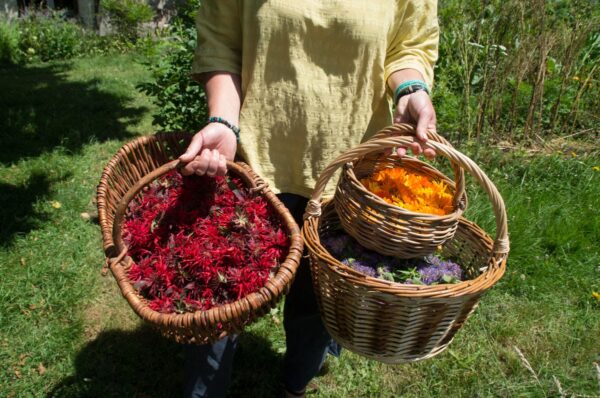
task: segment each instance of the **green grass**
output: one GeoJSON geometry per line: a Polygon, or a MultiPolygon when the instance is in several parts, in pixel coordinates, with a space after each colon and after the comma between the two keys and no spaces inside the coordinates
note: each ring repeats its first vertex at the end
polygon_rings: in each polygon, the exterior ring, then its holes
{"type": "MultiPolygon", "coordinates": [[[[147,70],[130,55],[0,69],[0,132],[3,144],[0,150],[0,330],[0,395],[11,397],[171,397],[180,395],[183,364],[182,349],[141,325],[119,293],[113,278],[100,276],[103,258],[98,224],[81,217],[81,213],[93,213],[95,188],[105,163],[122,144],[137,135],[151,132],[152,103],[134,89],[136,84],[149,78],[147,70]]],[[[482,300],[478,309],[458,334],[448,350],[433,359],[409,365],[388,366],[345,351],[340,359],[330,359],[330,372],[316,379],[318,397],[514,397],[550,397],[559,395],[555,377],[567,394],[600,395],[594,362],[600,363],[600,302],[591,295],[600,290],[600,173],[592,168],[600,165],[599,154],[559,155],[492,154],[474,156],[502,192],[508,210],[511,248],[507,274],[482,300]],[[517,354],[515,346],[524,354],[539,379],[534,378],[517,354]]],[[[276,396],[285,343],[280,311],[253,325],[243,334],[236,358],[231,396],[276,396]]],[[[493,232],[493,218],[482,191],[469,187],[470,217],[493,232]]]]}

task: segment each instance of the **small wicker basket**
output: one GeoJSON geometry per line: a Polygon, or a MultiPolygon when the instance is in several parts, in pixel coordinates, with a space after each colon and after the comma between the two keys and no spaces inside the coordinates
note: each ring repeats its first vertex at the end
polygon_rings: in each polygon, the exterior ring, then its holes
{"type": "MultiPolygon", "coordinates": [[[[462,218],[458,219],[458,226],[454,237],[444,244],[442,255],[459,263],[470,279],[458,283],[427,286],[395,283],[367,276],[352,269],[333,257],[321,243],[321,238],[341,226],[331,201],[321,202],[321,194],[331,174],[323,172],[307,208],[303,231],[304,240],[310,254],[313,283],[323,322],[331,336],[344,347],[363,356],[386,363],[403,363],[429,358],[444,350],[475,308],[481,296],[499,280],[505,272],[509,246],[505,208],[501,197],[493,184],[474,162],[451,147],[430,140],[425,146],[434,149],[473,175],[486,191],[492,203],[496,220],[496,236],[494,241],[477,225],[462,218]]],[[[410,137],[395,137],[372,140],[357,147],[358,151],[410,144],[415,139],[410,137]]],[[[348,161],[347,157],[342,156],[332,162],[331,168],[339,167],[348,161]]]]}
{"type": "MultiPolygon", "coordinates": [[[[466,196],[464,190],[464,172],[453,162],[456,185],[431,165],[413,158],[386,155],[383,148],[378,149],[372,146],[366,145],[347,152],[344,156],[348,160],[343,167],[334,198],[334,203],[344,230],[363,246],[383,254],[404,258],[412,258],[426,255],[435,251],[437,247],[453,237],[458,225],[458,221],[466,206],[466,196]],[[443,216],[430,214],[416,213],[388,203],[365,188],[360,180],[369,176],[382,168],[393,168],[400,166],[423,174],[435,180],[445,180],[454,192],[453,202],[454,212],[443,216]]],[[[389,127],[376,134],[374,138],[394,136],[414,136],[415,130],[412,125],[398,124],[389,127]]],[[[435,133],[429,133],[429,140],[450,146],[447,141],[435,133]]]]}
{"type": "Polygon", "coordinates": [[[123,146],[109,162],[102,175],[97,193],[97,201],[107,266],[115,277],[123,295],[137,314],[143,319],[159,329],[163,335],[180,343],[204,344],[216,341],[227,335],[240,332],[245,326],[262,316],[275,306],[289,287],[299,264],[303,249],[303,244],[299,228],[290,213],[260,178],[246,164],[228,162],[228,170],[242,180],[255,194],[262,195],[279,217],[290,238],[290,245],[288,256],[275,273],[259,291],[250,294],[239,300],[203,311],[181,314],[167,314],[156,312],[148,307],[148,303],[133,287],[127,273],[133,262],[127,254],[127,249],[122,239],[121,227],[127,206],[141,189],[155,179],[174,169],[178,166],[177,156],[185,150],[192,136],[184,133],[161,133],[156,135],[141,137],[123,146]]]}

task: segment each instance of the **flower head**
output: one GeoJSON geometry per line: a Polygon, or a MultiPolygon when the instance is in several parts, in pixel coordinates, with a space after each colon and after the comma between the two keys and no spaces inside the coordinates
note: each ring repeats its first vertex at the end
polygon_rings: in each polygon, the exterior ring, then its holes
{"type": "Polygon", "coordinates": [[[134,262],[128,274],[135,289],[149,301],[150,308],[162,312],[180,312],[202,310],[233,301],[258,290],[265,284],[271,271],[277,268],[287,255],[290,241],[279,220],[262,196],[253,196],[237,178],[197,176],[183,177],[176,172],[171,172],[147,186],[129,205],[124,224],[124,237],[134,262]]]}
{"type": "Polygon", "coordinates": [[[417,270],[420,275],[420,279],[424,284],[429,285],[436,283],[449,283],[462,280],[463,274],[462,270],[459,265],[450,261],[445,261],[435,256],[430,256],[417,267],[417,270]]]}
{"type": "Polygon", "coordinates": [[[423,174],[416,172],[407,170],[402,167],[395,167],[393,168],[383,168],[374,173],[371,177],[360,180],[367,189],[383,199],[388,203],[416,212],[440,215],[450,214],[454,210],[452,201],[453,197],[452,190],[444,180],[434,180],[423,174]]]}
{"type": "Polygon", "coordinates": [[[377,273],[374,267],[368,264],[352,258],[346,259],[341,263],[350,267],[356,271],[372,277],[377,277],[377,273]]]}

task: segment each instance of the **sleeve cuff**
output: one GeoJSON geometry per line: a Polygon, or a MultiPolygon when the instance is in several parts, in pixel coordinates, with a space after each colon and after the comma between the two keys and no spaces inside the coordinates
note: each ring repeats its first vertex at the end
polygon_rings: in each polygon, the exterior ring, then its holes
{"type": "Polygon", "coordinates": [[[422,62],[417,59],[403,59],[391,63],[385,66],[384,75],[386,84],[391,74],[397,71],[404,69],[413,69],[419,71],[424,78],[425,82],[431,91],[433,84],[433,72],[432,68],[428,66],[424,66],[422,62]]]}
{"type": "Polygon", "coordinates": [[[192,65],[191,71],[191,75],[194,80],[198,81],[198,75],[203,73],[220,71],[224,72],[228,72],[234,74],[241,74],[241,69],[237,62],[228,59],[222,58],[205,57],[201,59],[196,58],[192,65]]]}

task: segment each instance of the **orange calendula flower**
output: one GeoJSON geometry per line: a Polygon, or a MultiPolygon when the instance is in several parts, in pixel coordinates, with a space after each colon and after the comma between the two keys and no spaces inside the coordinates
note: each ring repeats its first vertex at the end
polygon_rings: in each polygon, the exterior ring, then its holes
{"type": "Polygon", "coordinates": [[[445,215],[451,213],[454,209],[452,202],[453,196],[452,190],[444,180],[432,180],[426,175],[415,172],[409,171],[401,167],[395,168],[387,168],[379,170],[369,178],[362,179],[361,182],[369,191],[380,197],[386,202],[403,208],[415,212],[439,215],[445,215]]]}

